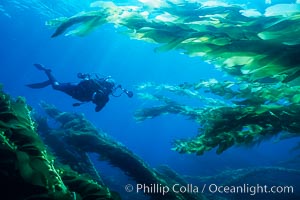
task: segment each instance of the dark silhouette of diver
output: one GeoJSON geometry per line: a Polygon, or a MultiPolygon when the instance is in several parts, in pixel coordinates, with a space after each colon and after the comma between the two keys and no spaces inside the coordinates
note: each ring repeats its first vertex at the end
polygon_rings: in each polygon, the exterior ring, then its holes
{"type": "Polygon", "coordinates": [[[124,92],[130,99],[133,95],[132,92],[125,89],[120,85],[116,86],[113,80],[109,77],[101,78],[96,74],[93,75],[89,74],[78,73],[77,76],[78,78],[83,79],[78,83],[61,83],[56,80],[52,74],[50,69],[45,68],[42,64],[33,64],[36,68],[45,72],[49,80],[43,82],[31,84],[27,84],[28,87],[36,89],[43,88],[49,85],[52,85],[53,89],[61,91],[71,96],[82,103],[74,103],[73,106],[79,106],[84,103],[92,101],[96,106],[95,111],[98,112],[104,107],[109,100],[109,95],[117,97],[121,96],[124,92]],[[115,92],[117,89],[121,89],[122,92],[116,96],[115,92]]]}

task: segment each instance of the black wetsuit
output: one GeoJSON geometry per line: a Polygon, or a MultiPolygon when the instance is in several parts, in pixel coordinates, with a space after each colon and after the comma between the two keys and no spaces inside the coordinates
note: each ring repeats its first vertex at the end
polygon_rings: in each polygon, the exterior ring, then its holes
{"type": "Polygon", "coordinates": [[[39,69],[45,71],[46,74],[49,80],[41,83],[30,84],[26,85],[31,88],[42,88],[52,84],[53,89],[61,91],[71,96],[75,99],[81,102],[87,102],[92,101],[96,106],[95,111],[98,112],[104,107],[109,100],[109,96],[113,91],[115,86],[113,82],[107,81],[109,80],[99,78],[93,79],[88,78],[83,80],[77,84],[71,83],[61,83],[56,80],[49,69],[44,68],[42,65],[36,64],[35,66],[39,69]]]}
{"type": "Polygon", "coordinates": [[[90,79],[86,80],[83,80],[77,84],[67,83],[61,83],[55,82],[55,84],[52,84],[53,89],[61,91],[71,96],[75,99],[81,102],[87,102],[92,101],[96,106],[95,111],[98,112],[104,107],[109,100],[109,96],[112,92],[113,86],[109,83],[104,80],[101,80],[90,79]]]}
{"type": "Polygon", "coordinates": [[[95,96],[95,92],[101,93],[104,95],[102,96],[107,96],[107,100],[108,100],[108,96],[112,91],[113,85],[109,84],[104,80],[86,79],[88,80],[83,80],[77,84],[69,83],[64,83],[54,82],[54,84],[52,84],[53,89],[61,91],[65,93],[82,102],[94,101],[93,100],[93,96],[95,96]]]}

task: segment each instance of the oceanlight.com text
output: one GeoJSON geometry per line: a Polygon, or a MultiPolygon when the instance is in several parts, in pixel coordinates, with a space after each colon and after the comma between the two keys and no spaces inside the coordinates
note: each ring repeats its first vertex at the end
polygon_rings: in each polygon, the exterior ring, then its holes
{"type": "Polygon", "coordinates": [[[252,196],[256,195],[257,194],[293,194],[294,190],[293,186],[272,186],[262,185],[258,184],[254,185],[245,184],[237,186],[226,186],[213,184],[209,184],[211,185],[208,185],[208,192],[211,193],[230,194],[248,194],[252,196]]]}

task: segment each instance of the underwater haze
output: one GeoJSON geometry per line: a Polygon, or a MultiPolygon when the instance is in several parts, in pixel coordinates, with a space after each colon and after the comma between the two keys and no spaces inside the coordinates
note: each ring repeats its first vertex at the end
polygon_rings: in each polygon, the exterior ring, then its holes
{"type": "MultiPolygon", "coordinates": [[[[244,66],[244,61],[230,60],[228,54],[237,50],[242,52],[243,46],[239,45],[227,47],[240,39],[225,27],[214,25],[209,27],[201,37],[194,32],[190,34],[182,31],[183,39],[165,39],[172,33],[180,33],[179,29],[171,29],[170,33],[164,34],[174,19],[177,24],[184,23],[180,30],[188,30],[191,26],[201,32],[193,22],[187,23],[183,20],[192,20],[200,14],[194,6],[212,2],[205,16],[215,14],[209,18],[216,22],[230,16],[237,21],[228,24],[241,23],[239,31],[245,34],[243,41],[253,36],[252,17],[239,19],[233,12],[241,7],[229,7],[217,2],[225,3],[231,5],[241,4],[245,10],[250,9],[262,13],[269,7],[283,3],[297,5],[298,13],[291,11],[288,17],[295,30],[300,20],[300,6],[294,1],[287,2],[258,0],[240,1],[159,1],[136,0],[103,1],[100,5],[91,7],[95,1],[65,0],[1,0],[0,5],[1,42],[0,79],[4,92],[15,98],[19,96],[25,97],[27,104],[32,107],[33,119],[35,115],[47,116],[41,102],[53,105],[60,111],[81,114],[98,129],[103,131],[110,139],[123,145],[151,168],[166,166],[186,182],[185,190],[191,185],[200,191],[178,192],[199,195],[198,199],[300,199],[300,171],[299,136],[297,118],[291,122],[283,116],[276,131],[258,134],[258,129],[268,130],[274,127],[272,116],[291,111],[290,116],[297,116],[298,112],[295,93],[283,97],[270,102],[254,99],[261,88],[270,89],[270,96],[282,88],[298,87],[297,81],[293,82],[295,73],[278,67],[273,74],[263,71],[264,76],[253,70],[252,65],[247,68],[252,73],[237,73],[231,68],[244,66]],[[50,69],[59,82],[80,82],[76,73],[96,73],[102,76],[111,76],[115,82],[133,93],[133,98],[128,98],[125,93],[118,97],[110,96],[109,101],[100,112],[95,112],[95,105],[90,102],[76,107],[72,106],[77,100],[49,86],[41,89],[32,89],[25,85],[47,80],[47,76],[32,64],[39,63],[50,69]],[[115,15],[98,26],[84,21],[86,27],[80,30],[78,24],[71,24],[68,29],[56,37],[52,37],[59,26],[51,24],[53,19],[65,17],[61,24],[66,23],[74,16],[83,16],[98,9],[106,15],[115,15]],[[258,192],[254,195],[250,191],[238,193],[234,192],[214,191],[213,186],[239,186],[293,186],[293,192],[258,192]],[[240,106],[241,110],[247,107],[268,109],[265,115],[241,126],[234,121],[247,116],[245,111],[240,115],[239,110],[229,114],[213,113],[218,108],[223,107],[235,109],[240,106]],[[203,55],[204,50],[188,45],[192,37],[198,37],[204,43],[211,39],[211,32],[215,32],[214,39],[220,36],[215,49],[208,45],[212,50],[203,55]],[[229,134],[217,141],[213,136],[206,139],[205,148],[197,148],[204,143],[200,135],[210,131],[214,122],[219,125],[212,134],[218,131],[229,134]],[[149,16],[158,20],[153,26],[138,24],[138,15],[148,11],[149,16]],[[244,135],[241,142],[236,139],[226,147],[222,146],[233,132],[239,134],[253,133],[250,139],[244,135]],[[256,87],[246,94],[238,93],[243,84],[250,88],[252,84],[256,87]],[[128,16],[124,12],[136,12],[130,21],[123,22],[128,16]],[[232,89],[229,97],[222,93],[227,89],[232,89]],[[221,6],[226,15],[216,14],[221,6]],[[220,63],[235,63],[230,66],[223,67],[220,63]],[[202,192],[203,185],[212,186],[202,192]],[[211,86],[216,82],[220,83],[219,87],[211,86]],[[223,56],[228,56],[225,60],[219,59],[223,56]],[[248,97],[252,103],[245,103],[248,97]],[[147,32],[150,28],[157,32],[147,32]],[[173,15],[170,21],[168,12],[173,15]],[[177,10],[172,13],[173,5],[177,10]],[[235,38],[228,42],[233,34],[235,38]],[[117,18],[121,12],[124,16],[117,18]],[[271,83],[263,81],[270,79],[271,83]],[[227,31],[231,34],[222,34],[227,31]],[[278,106],[281,110],[276,112],[278,106]],[[283,110],[288,108],[295,110],[283,110]]],[[[150,187],[153,191],[139,190],[137,185],[145,182],[138,182],[115,164],[107,163],[107,158],[99,159],[96,152],[87,152],[107,188],[119,193],[122,199],[164,199],[154,187],[155,182],[150,187]],[[127,192],[126,185],[131,184],[133,191],[127,192]],[[158,197],[148,194],[158,192],[158,197]]],[[[289,52],[294,47],[299,49],[300,39],[283,42],[272,34],[272,39],[263,45],[258,44],[252,50],[254,59],[260,59],[261,54],[268,55],[258,64],[270,62],[280,65],[284,61],[269,61],[269,57],[281,57],[272,41],[287,45],[282,48],[289,52]],[[261,47],[271,50],[269,51],[254,49],[261,47]]],[[[291,58],[291,66],[297,70],[300,65],[299,60],[291,58]]],[[[55,128],[59,123],[49,119],[49,125],[55,128]]],[[[261,38],[271,37],[265,32],[261,31],[261,38]]],[[[292,56],[298,56],[297,51],[289,53],[292,56]]],[[[286,16],[281,14],[276,23],[286,16]]],[[[264,15],[265,23],[271,23],[264,15]]],[[[288,30],[277,34],[289,34],[288,30]]],[[[264,111],[256,111],[258,117],[264,111]]],[[[276,29],[275,24],[273,29],[268,29],[268,33],[276,29]]],[[[298,38],[292,34],[291,38],[298,38]]]]}

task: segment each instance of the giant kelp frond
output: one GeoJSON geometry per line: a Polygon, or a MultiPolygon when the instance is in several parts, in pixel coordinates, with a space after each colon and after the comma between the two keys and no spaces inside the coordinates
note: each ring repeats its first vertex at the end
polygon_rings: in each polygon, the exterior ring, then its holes
{"type": "Polygon", "coordinates": [[[281,139],[299,136],[300,128],[299,114],[300,108],[298,91],[300,86],[292,86],[283,83],[263,84],[258,82],[254,84],[250,84],[242,81],[225,81],[221,82],[214,79],[207,81],[201,81],[197,83],[184,83],[177,86],[163,85],[158,85],[147,83],[139,86],[138,90],[146,92],[140,94],[141,97],[153,101],[158,101],[160,105],[146,108],[142,108],[135,113],[136,120],[143,120],[159,116],[165,114],[178,114],[186,116],[200,124],[199,134],[196,138],[187,140],[176,140],[174,150],[182,153],[195,153],[199,155],[216,147],[218,154],[233,146],[247,146],[259,143],[260,141],[269,139],[282,131],[286,131],[281,139]],[[159,92],[167,95],[166,91],[172,94],[182,95],[199,101],[199,106],[188,106],[176,102],[165,96],[159,96],[159,92]],[[216,100],[203,96],[200,96],[209,93],[214,95],[216,100]],[[147,92],[151,89],[156,92],[155,98],[147,92]]]}
{"type": "Polygon", "coordinates": [[[36,132],[35,131],[35,126],[30,115],[30,108],[25,103],[24,99],[19,97],[17,100],[13,100],[7,95],[0,91],[0,143],[1,157],[0,161],[1,175],[2,185],[6,184],[11,187],[17,187],[19,192],[13,195],[19,195],[19,198],[28,198],[33,195],[40,195],[55,199],[72,199],[70,194],[53,164],[53,158],[47,153],[46,148],[36,132]],[[33,191],[22,191],[24,187],[29,189],[29,185],[33,191]],[[39,187],[41,191],[37,192],[33,188],[39,187]],[[14,183],[17,186],[13,186],[14,183]]]}
{"type": "Polygon", "coordinates": [[[150,119],[161,115],[168,114],[178,114],[185,115],[192,119],[196,119],[196,118],[201,110],[181,104],[178,103],[168,98],[161,96],[153,96],[153,98],[151,94],[144,94],[140,93],[139,96],[144,99],[154,99],[163,102],[163,104],[161,105],[149,108],[144,108],[140,109],[135,112],[135,119],[138,121],[142,121],[146,119],[150,119]]]}
{"type": "Polygon", "coordinates": [[[74,25],[80,24],[82,24],[72,31],[69,32],[68,35],[74,35],[83,36],[87,34],[92,31],[95,27],[99,26],[107,22],[106,18],[107,16],[108,15],[99,11],[94,11],[92,12],[82,12],[72,17],[68,18],[60,18],[51,20],[46,23],[48,26],[57,27],[56,31],[55,32],[51,37],[55,37],[62,34],[67,31],[68,28],[74,25]]]}
{"type": "Polygon", "coordinates": [[[98,10],[84,13],[80,13],[62,22],[52,37],[58,36],[69,28],[74,28],[71,33],[78,33],[82,36],[105,22],[113,23],[117,27],[126,27],[128,35],[132,38],[162,44],[156,51],[165,51],[173,49],[178,49],[191,56],[201,56],[204,61],[214,64],[219,68],[232,75],[252,81],[266,77],[273,77],[279,80],[290,81],[298,77],[300,73],[299,64],[300,62],[298,57],[300,41],[298,36],[300,32],[300,6],[296,4],[281,4],[269,7],[263,14],[253,9],[246,9],[244,5],[239,5],[227,4],[223,2],[213,1],[206,2],[169,0],[165,2],[159,1],[155,2],[143,1],[141,6],[136,6],[130,5],[126,6],[117,5],[112,2],[98,2],[93,4],[98,10]],[[77,29],[73,26],[77,24],[81,24],[77,29]],[[97,23],[99,18],[101,23],[97,23]]]}
{"type": "Polygon", "coordinates": [[[205,152],[217,147],[217,152],[218,154],[235,145],[237,146],[241,145],[246,146],[258,143],[263,140],[270,139],[270,137],[278,134],[282,131],[299,132],[300,127],[294,117],[299,117],[297,113],[292,112],[288,109],[300,109],[297,107],[292,106],[284,107],[267,105],[258,108],[254,107],[222,107],[209,110],[202,116],[202,127],[199,135],[192,140],[179,140],[175,142],[176,145],[174,149],[181,153],[194,153],[201,155],[205,152]]]}
{"type": "MultiPolygon", "coordinates": [[[[138,183],[144,183],[148,185],[155,183],[172,187],[171,184],[174,182],[170,179],[165,179],[155,170],[151,168],[141,159],[122,144],[113,140],[101,131],[96,128],[82,115],[72,113],[62,112],[53,106],[43,103],[42,105],[48,115],[61,124],[59,130],[54,130],[51,134],[60,131],[64,133],[58,136],[66,143],[71,146],[79,152],[90,152],[97,153],[100,159],[108,161],[110,164],[119,168],[138,183]]],[[[177,200],[186,199],[203,199],[203,197],[199,195],[169,192],[170,193],[164,195],[156,193],[146,193],[156,200],[163,199],[179,199],[177,200]]]]}

